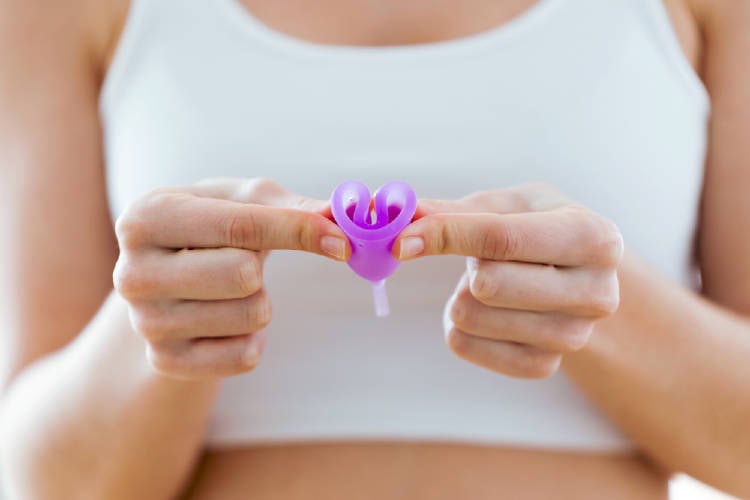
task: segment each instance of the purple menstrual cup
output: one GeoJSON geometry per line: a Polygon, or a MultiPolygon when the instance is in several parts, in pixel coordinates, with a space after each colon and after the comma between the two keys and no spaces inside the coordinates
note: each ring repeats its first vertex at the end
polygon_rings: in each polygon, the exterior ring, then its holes
{"type": "Polygon", "coordinates": [[[347,264],[360,276],[372,283],[375,302],[375,308],[377,316],[386,316],[389,311],[384,280],[394,273],[400,264],[391,253],[394,241],[404,228],[410,224],[416,211],[417,200],[414,192],[408,184],[401,182],[390,182],[379,188],[372,199],[367,185],[357,181],[348,181],[339,185],[332,194],[331,203],[332,214],[337,224],[349,238],[352,248],[352,255],[347,264]]]}

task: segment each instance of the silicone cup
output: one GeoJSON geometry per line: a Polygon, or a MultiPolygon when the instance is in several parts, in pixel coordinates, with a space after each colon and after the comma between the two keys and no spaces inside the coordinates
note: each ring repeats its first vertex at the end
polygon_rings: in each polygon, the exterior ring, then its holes
{"type": "Polygon", "coordinates": [[[385,290],[385,280],[397,270],[399,263],[391,254],[393,243],[404,228],[410,224],[416,211],[417,199],[413,189],[404,182],[391,182],[380,187],[372,198],[367,186],[357,181],[347,181],[336,187],[331,198],[331,210],[335,221],[351,241],[352,254],[348,264],[355,273],[372,283],[376,315],[385,317],[389,312],[387,297],[385,290]]]}

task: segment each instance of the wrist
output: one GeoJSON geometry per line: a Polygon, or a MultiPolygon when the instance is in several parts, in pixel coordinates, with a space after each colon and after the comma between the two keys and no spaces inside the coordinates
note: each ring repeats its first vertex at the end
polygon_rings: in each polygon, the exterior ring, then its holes
{"type": "Polygon", "coordinates": [[[87,366],[87,377],[93,374],[113,388],[138,386],[161,392],[178,394],[183,393],[197,398],[213,396],[218,389],[220,380],[211,378],[190,380],[182,380],[162,374],[156,371],[147,356],[147,343],[131,327],[127,302],[116,293],[112,292],[94,319],[75,342],[62,355],[75,358],[72,363],[79,366],[87,366]]]}
{"type": "MultiPolygon", "coordinates": [[[[608,364],[617,362],[618,359],[628,359],[627,351],[642,351],[643,347],[635,340],[638,336],[633,335],[634,330],[650,330],[656,326],[649,324],[656,319],[648,314],[649,310],[655,306],[660,294],[659,288],[665,286],[648,267],[630,252],[626,252],[618,269],[618,278],[620,289],[620,305],[613,315],[598,322],[591,338],[584,348],[577,352],[569,354],[563,360],[563,369],[572,370],[579,366],[608,364]]],[[[632,353],[638,358],[638,352],[632,353]]]]}

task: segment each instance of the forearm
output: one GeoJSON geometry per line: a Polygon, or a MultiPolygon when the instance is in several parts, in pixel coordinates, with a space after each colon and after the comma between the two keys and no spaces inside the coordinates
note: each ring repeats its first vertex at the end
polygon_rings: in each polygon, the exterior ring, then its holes
{"type": "Polygon", "coordinates": [[[750,435],[747,431],[750,420],[750,323],[744,318],[721,308],[690,292],[660,278],[629,255],[620,269],[621,307],[613,317],[600,323],[592,340],[585,349],[566,358],[563,366],[578,385],[656,461],[673,471],[682,471],[743,497],[750,495],[750,435]]]}
{"type": "Polygon", "coordinates": [[[60,499],[66,498],[95,499],[164,499],[174,497],[185,482],[199,453],[209,410],[216,392],[216,382],[181,382],[155,374],[145,358],[143,342],[132,332],[122,330],[128,326],[126,306],[119,298],[111,297],[97,317],[73,344],[59,353],[30,366],[15,382],[3,401],[2,467],[11,498],[60,499]]]}

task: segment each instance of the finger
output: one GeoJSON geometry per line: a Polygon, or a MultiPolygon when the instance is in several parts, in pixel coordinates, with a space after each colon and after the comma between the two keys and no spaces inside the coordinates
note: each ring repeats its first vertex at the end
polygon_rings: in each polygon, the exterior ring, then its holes
{"type": "Polygon", "coordinates": [[[393,247],[394,256],[402,260],[429,255],[452,254],[501,261],[516,261],[571,266],[588,265],[615,266],[619,261],[623,251],[622,239],[619,232],[612,223],[583,209],[567,208],[554,211],[506,214],[502,215],[487,213],[443,213],[426,216],[414,222],[401,233],[393,247]]]}
{"type": "Polygon", "coordinates": [[[472,207],[466,204],[463,199],[455,200],[427,199],[418,199],[416,211],[414,216],[414,220],[418,220],[426,216],[442,213],[467,213],[476,212],[476,210],[472,210],[472,207]]]}
{"type": "Polygon", "coordinates": [[[130,315],[135,330],[150,342],[156,344],[183,339],[231,337],[257,331],[264,328],[270,323],[272,316],[271,302],[265,292],[260,292],[248,298],[217,301],[188,301],[176,303],[144,305],[130,315]]]}
{"type": "Polygon", "coordinates": [[[330,213],[330,200],[318,200],[302,196],[288,190],[276,181],[262,178],[247,179],[227,178],[206,179],[193,185],[179,188],[199,196],[224,199],[244,203],[252,203],[281,208],[292,208],[320,214],[325,216],[330,213]]]}
{"type": "Polygon", "coordinates": [[[157,372],[180,379],[191,380],[209,378],[222,378],[247,372],[253,369],[259,364],[266,342],[266,334],[265,329],[254,333],[226,338],[207,338],[190,341],[183,341],[159,346],[149,345],[147,349],[147,355],[150,362],[157,372]]]}
{"type": "Polygon", "coordinates": [[[453,328],[483,338],[530,345],[548,351],[564,353],[574,352],[583,348],[590,339],[593,329],[593,321],[557,313],[544,313],[491,307],[478,302],[468,290],[468,278],[465,286],[461,286],[447,303],[444,318],[446,332],[453,328]]]}
{"type": "Polygon", "coordinates": [[[446,342],[450,349],[459,357],[475,364],[505,375],[519,378],[536,379],[549,377],[558,370],[563,356],[559,353],[547,351],[527,345],[486,339],[469,334],[454,328],[448,331],[446,335],[446,342]]]}
{"type": "Polygon", "coordinates": [[[231,248],[217,249],[183,249],[177,252],[159,249],[137,252],[133,255],[123,256],[118,262],[114,273],[115,287],[122,296],[132,300],[143,300],[161,298],[191,300],[221,300],[248,297],[259,291],[262,286],[262,264],[263,258],[259,253],[247,250],[231,248]]]}
{"type": "Polygon", "coordinates": [[[458,200],[419,199],[417,212],[418,218],[426,215],[438,213],[489,213],[502,214],[548,210],[559,208],[565,206],[577,206],[574,202],[565,196],[557,189],[552,186],[536,183],[530,183],[503,189],[498,189],[479,191],[458,200]]]}
{"type": "Polygon", "coordinates": [[[585,317],[598,318],[608,316],[615,312],[619,303],[619,286],[615,270],[588,268],[560,268],[552,266],[514,262],[498,262],[468,258],[467,263],[470,293],[480,302],[488,306],[529,311],[539,311],[544,312],[555,311],[585,317]]]}
{"type": "Polygon", "coordinates": [[[500,214],[524,212],[529,211],[529,207],[515,189],[506,190],[482,191],[457,200],[423,199],[418,200],[417,210],[414,219],[419,219],[425,216],[443,213],[465,214],[472,213],[491,213],[500,214]]]}
{"type": "Polygon", "coordinates": [[[346,236],[334,223],[322,215],[292,208],[272,207],[197,196],[187,193],[162,192],[153,195],[132,207],[118,222],[117,230],[120,241],[130,248],[139,248],[145,246],[158,246],[166,248],[208,248],[231,247],[258,251],[282,249],[307,251],[345,261],[351,252],[346,236]]]}

